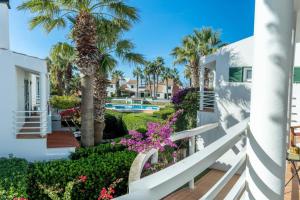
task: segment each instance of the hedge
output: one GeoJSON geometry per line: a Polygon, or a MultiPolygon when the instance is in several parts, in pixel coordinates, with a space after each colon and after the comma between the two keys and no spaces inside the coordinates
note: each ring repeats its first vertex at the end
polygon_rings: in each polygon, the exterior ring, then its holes
{"type": "Polygon", "coordinates": [[[117,145],[119,144],[113,145],[109,143],[105,144],[102,144],[94,147],[78,148],[75,151],[75,152],[70,155],[70,159],[75,160],[76,160],[89,157],[90,156],[95,154],[99,156],[100,156],[106,155],[104,154],[112,152],[111,153],[125,150],[125,147],[122,145],[117,145]]]}
{"type": "Polygon", "coordinates": [[[105,113],[105,124],[104,135],[104,139],[111,139],[120,137],[125,135],[128,133],[126,128],[123,122],[123,116],[126,114],[118,112],[109,110],[106,110],[105,113]]]}
{"type": "Polygon", "coordinates": [[[172,106],[168,106],[164,108],[162,108],[158,111],[154,112],[153,115],[164,120],[169,119],[167,118],[175,112],[175,110],[172,106]]]}
{"type": "Polygon", "coordinates": [[[128,131],[129,130],[137,130],[141,132],[145,132],[147,129],[147,123],[150,122],[162,122],[163,120],[157,117],[150,114],[142,113],[132,113],[124,116],[123,119],[124,124],[128,131]]]}
{"type": "Polygon", "coordinates": [[[80,103],[80,99],[74,96],[53,96],[52,98],[51,96],[50,102],[51,106],[58,109],[67,109],[75,107],[79,105],[80,103]]]}
{"type": "Polygon", "coordinates": [[[63,189],[69,181],[71,181],[82,175],[87,176],[87,180],[85,184],[76,185],[73,190],[72,196],[72,200],[97,199],[99,193],[103,187],[108,187],[115,179],[122,178],[124,179],[116,188],[117,195],[121,195],[127,193],[127,186],[129,171],[132,163],[136,156],[136,153],[127,151],[118,151],[116,152],[99,155],[95,153],[88,156],[88,157],[75,160],[62,160],[46,162],[38,162],[33,164],[29,178],[29,182],[30,184],[28,192],[31,199],[42,199],[46,200],[49,199],[39,188],[39,184],[50,186],[59,186],[63,189]]]}
{"type": "Polygon", "coordinates": [[[28,173],[29,165],[27,161],[23,159],[13,158],[0,158],[0,199],[3,200],[7,200],[12,199],[15,197],[24,197],[24,198],[28,197],[27,192],[28,173]]]}

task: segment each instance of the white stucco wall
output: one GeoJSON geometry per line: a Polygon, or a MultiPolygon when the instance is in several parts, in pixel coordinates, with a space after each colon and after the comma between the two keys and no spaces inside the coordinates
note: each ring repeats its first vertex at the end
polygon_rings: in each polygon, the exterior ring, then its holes
{"type": "MultiPolygon", "coordinates": [[[[1,113],[0,118],[1,122],[0,131],[0,157],[11,154],[17,157],[27,158],[29,160],[42,160],[48,157],[47,156],[46,139],[16,139],[14,124],[15,120],[13,111],[18,110],[24,110],[24,79],[31,79],[32,77],[31,72],[39,74],[47,74],[47,68],[45,60],[32,57],[12,52],[8,50],[0,49],[0,91],[2,91],[0,109],[1,113]]],[[[48,88],[40,88],[46,90],[48,88]]],[[[49,99],[45,99],[46,102],[49,99]]]]}
{"type": "MultiPolygon", "coordinates": [[[[203,59],[204,66],[215,62],[216,74],[216,78],[215,89],[217,97],[216,109],[214,113],[204,112],[198,113],[199,125],[216,122],[220,122],[220,127],[206,134],[199,138],[197,143],[199,148],[203,148],[219,138],[225,135],[227,129],[233,126],[250,115],[250,107],[251,83],[232,83],[228,82],[229,78],[229,68],[234,67],[253,66],[253,43],[254,38],[250,37],[227,46],[223,48],[218,52],[203,59]]],[[[231,163],[240,151],[243,151],[244,142],[240,142],[236,147],[226,153],[213,167],[218,169],[227,170],[231,163]]],[[[293,95],[292,118],[292,125],[300,125],[300,84],[293,84],[293,95]]],[[[294,66],[300,66],[300,46],[299,42],[296,46],[296,52],[294,66]]]]}

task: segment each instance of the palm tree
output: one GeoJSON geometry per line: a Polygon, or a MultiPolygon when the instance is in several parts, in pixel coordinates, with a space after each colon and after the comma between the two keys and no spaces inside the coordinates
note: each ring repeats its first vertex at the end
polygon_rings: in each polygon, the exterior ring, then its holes
{"type": "Polygon", "coordinates": [[[157,94],[156,94],[158,90],[158,88],[160,76],[164,69],[164,65],[165,63],[163,58],[161,57],[157,57],[155,61],[154,62],[155,67],[154,72],[154,73],[156,76],[156,91],[155,96],[157,96],[157,94]]]}
{"type": "MultiPolygon", "coordinates": [[[[94,105],[95,111],[95,123],[94,127],[95,127],[94,133],[95,137],[95,144],[100,144],[103,138],[103,133],[105,126],[105,107],[107,96],[106,90],[109,82],[107,78],[109,73],[117,66],[118,62],[115,58],[116,56],[124,62],[136,64],[141,64],[145,63],[143,55],[133,52],[134,46],[130,41],[126,40],[117,40],[118,37],[112,37],[109,43],[107,41],[107,46],[103,45],[103,41],[98,43],[98,47],[102,55],[102,60],[96,72],[95,87],[95,107],[94,105]],[[114,42],[112,39],[113,38],[117,39],[114,42]]],[[[111,36],[113,31],[110,31],[110,34],[104,34],[111,36]]],[[[122,75],[122,72],[117,72],[122,75]]]]}
{"type": "Polygon", "coordinates": [[[52,84],[57,91],[58,95],[69,95],[72,93],[71,90],[71,85],[73,73],[73,71],[75,67],[74,63],[75,61],[75,51],[73,47],[67,43],[56,43],[52,48],[50,52],[49,60],[50,74],[52,84]]]}
{"type": "Polygon", "coordinates": [[[152,98],[153,96],[152,90],[151,75],[152,73],[151,64],[150,62],[147,62],[145,66],[144,73],[144,75],[146,83],[146,87],[147,89],[149,85],[150,95],[152,98]]]}
{"type": "Polygon", "coordinates": [[[139,82],[141,78],[142,80],[143,76],[143,72],[141,68],[140,67],[136,67],[133,72],[134,77],[136,77],[137,84],[136,93],[136,97],[139,97],[138,93],[139,95],[139,82]]]}
{"type": "Polygon", "coordinates": [[[50,32],[55,28],[62,28],[71,27],[70,31],[72,40],[75,42],[77,55],[76,64],[82,74],[82,78],[81,83],[82,87],[81,114],[81,132],[82,136],[81,140],[83,146],[94,146],[94,115],[93,111],[94,107],[94,91],[93,87],[95,70],[101,61],[101,56],[97,48],[97,25],[104,22],[111,22],[111,24],[118,25],[125,29],[129,29],[132,21],[136,21],[138,18],[135,8],[128,6],[121,0],[117,1],[113,0],[101,0],[97,1],[85,0],[78,1],[66,0],[47,1],[43,0],[27,0],[20,5],[17,9],[27,10],[36,15],[30,20],[30,28],[34,28],[40,25],[48,32],[50,32]]]}
{"type": "Polygon", "coordinates": [[[192,81],[191,77],[192,77],[191,69],[187,66],[185,66],[184,73],[184,77],[189,80],[189,87],[193,86],[192,85],[192,81]]]}
{"type": "Polygon", "coordinates": [[[166,67],[163,72],[162,74],[162,78],[166,83],[166,87],[167,99],[169,99],[169,92],[168,90],[169,84],[168,84],[170,79],[173,79],[173,73],[172,69],[171,69],[167,67],[166,67]]]}
{"type": "Polygon", "coordinates": [[[203,56],[208,55],[216,51],[222,44],[220,40],[220,36],[219,32],[215,32],[210,28],[203,28],[200,30],[195,30],[193,34],[187,36],[183,39],[181,47],[174,48],[171,54],[176,58],[174,64],[184,64],[189,67],[192,75],[192,87],[200,87],[199,81],[200,73],[200,58],[203,56]]]}
{"type": "Polygon", "coordinates": [[[122,96],[121,95],[120,84],[120,80],[124,78],[124,74],[123,72],[119,70],[116,70],[112,72],[112,79],[116,81],[116,90],[117,90],[116,92],[118,97],[122,96]]]}

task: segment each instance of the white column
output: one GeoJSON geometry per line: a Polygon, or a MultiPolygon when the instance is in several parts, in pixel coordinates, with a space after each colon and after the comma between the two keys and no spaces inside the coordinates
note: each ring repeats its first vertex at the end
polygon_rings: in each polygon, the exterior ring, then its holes
{"type": "Polygon", "coordinates": [[[200,68],[200,82],[199,80],[200,84],[200,111],[203,111],[204,107],[203,108],[203,103],[204,87],[204,77],[205,67],[203,64],[200,68]]]}
{"type": "MultiPolygon", "coordinates": [[[[189,138],[189,156],[190,156],[195,153],[195,136],[193,136],[189,138]]],[[[195,188],[195,184],[193,183],[195,183],[194,179],[193,179],[189,181],[189,187],[190,189],[194,189],[195,188]]]]}
{"type": "Polygon", "coordinates": [[[48,75],[44,73],[40,73],[40,99],[41,123],[41,127],[42,127],[41,131],[43,134],[47,134],[47,100],[48,100],[47,95],[47,80],[48,80],[46,76],[48,75]]]}
{"type": "Polygon", "coordinates": [[[0,2],[0,48],[9,49],[9,11],[8,4],[5,2],[0,2]]]}
{"type": "Polygon", "coordinates": [[[283,199],[284,192],[285,172],[286,142],[286,138],[287,134],[286,130],[289,80],[289,74],[292,56],[291,54],[292,40],[293,0],[257,0],[255,8],[255,26],[254,31],[255,43],[253,73],[253,80],[251,100],[250,130],[248,136],[247,155],[248,153],[247,172],[246,180],[248,185],[248,195],[250,199],[273,199],[271,200],[283,199]]]}

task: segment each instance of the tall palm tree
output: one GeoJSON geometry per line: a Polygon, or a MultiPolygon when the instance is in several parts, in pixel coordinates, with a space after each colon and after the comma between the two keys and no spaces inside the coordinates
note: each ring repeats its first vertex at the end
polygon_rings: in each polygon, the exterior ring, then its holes
{"type": "Polygon", "coordinates": [[[74,64],[75,62],[75,51],[73,47],[67,43],[57,43],[51,49],[49,58],[50,60],[50,71],[52,84],[54,85],[58,93],[58,95],[70,95],[71,93],[71,82],[74,68],[76,68],[74,64]]]}
{"type": "Polygon", "coordinates": [[[200,87],[199,81],[200,73],[200,57],[208,55],[216,51],[222,44],[220,38],[220,32],[214,31],[210,28],[205,28],[205,27],[200,30],[195,30],[193,34],[185,37],[182,42],[182,46],[174,48],[171,54],[176,58],[174,64],[183,64],[190,68],[192,76],[192,87],[200,87]]]}
{"type": "Polygon", "coordinates": [[[144,78],[143,77],[143,72],[141,68],[140,67],[136,67],[133,72],[133,76],[136,77],[137,85],[136,92],[136,96],[138,99],[139,95],[138,95],[139,93],[139,83],[140,79],[144,78]]]}
{"type": "MultiPolygon", "coordinates": [[[[162,73],[164,69],[164,65],[165,63],[163,58],[161,57],[157,57],[155,61],[154,62],[155,67],[154,72],[154,73],[156,76],[156,94],[158,90],[158,88],[160,76],[162,73]]],[[[157,94],[154,95],[157,96],[157,94]]]]}
{"type": "Polygon", "coordinates": [[[120,79],[121,81],[124,77],[124,73],[123,72],[119,70],[116,70],[112,72],[112,79],[116,81],[116,90],[117,90],[116,92],[118,97],[122,96],[121,95],[120,84],[120,79]]]}
{"type": "Polygon", "coordinates": [[[163,72],[162,74],[162,78],[164,81],[165,83],[166,81],[166,87],[167,99],[169,99],[169,90],[168,92],[169,88],[168,90],[169,84],[169,80],[173,79],[173,74],[174,76],[172,69],[167,67],[166,67],[163,72]]]}
{"type": "MultiPolygon", "coordinates": [[[[119,37],[114,37],[116,41],[110,40],[112,42],[107,42],[107,46],[103,45],[103,42],[99,42],[98,48],[102,56],[102,60],[99,66],[96,74],[95,85],[95,123],[94,128],[95,126],[95,144],[100,144],[103,138],[103,133],[105,126],[105,107],[107,96],[107,92],[106,90],[109,83],[107,77],[108,77],[108,73],[112,71],[116,67],[118,63],[116,57],[120,59],[124,62],[136,64],[141,64],[145,63],[143,55],[133,52],[134,46],[130,41],[126,40],[116,40],[119,37]]],[[[110,34],[105,35],[111,35],[113,31],[110,31],[110,34]]]]}
{"type": "Polygon", "coordinates": [[[153,96],[152,89],[151,74],[152,74],[151,63],[149,62],[147,62],[144,69],[144,75],[146,83],[146,87],[147,89],[149,85],[150,95],[152,98],[153,96]]]}
{"type": "Polygon", "coordinates": [[[191,77],[192,77],[191,69],[187,66],[185,66],[184,73],[184,77],[189,80],[189,87],[193,86],[192,85],[192,81],[191,77]]]}
{"type": "Polygon", "coordinates": [[[43,0],[26,0],[17,8],[23,10],[27,10],[36,15],[30,20],[30,28],[34,28],[40,25],[48,32],[50,32],[55,28],[61,27],[62,28],[71,27],[70,31],[72,40],[75,42],[77,55],[76,64],[82,74],[82,81],[81,79],[82,90],[81,113],[82,113],[81,120],[82,146],[94,146],[94,115],[93,111],[94,107],[94,90],[92,86],[94,82],[94,73],[101,60],[101,56],[96,46],[97,42],[97,24],[104,21],[108,21],[113,24],[117,24],[121,26],[125,29],[129,29],[132,21],[136,21],[138,18],[135,8],[126,5],[123,0],[101,0],[97,1],[85,0],[78,1],[68,0],[47,1],[43,0]]]}

